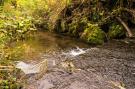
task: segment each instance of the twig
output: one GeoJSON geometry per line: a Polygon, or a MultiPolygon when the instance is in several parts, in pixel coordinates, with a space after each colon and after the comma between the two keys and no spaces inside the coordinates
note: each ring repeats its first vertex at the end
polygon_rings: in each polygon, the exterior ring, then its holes
{"type": "Polygon", "coordinates": [[[9,71],[14,69],[14,67],[12,66],[4,66],[0,65],[0,71],[9,71]]]}
{"type": "Polygon", "coordinates": [[[0,68],[15,68],[12,66],[1,66],[0,64],[0,68]]]}

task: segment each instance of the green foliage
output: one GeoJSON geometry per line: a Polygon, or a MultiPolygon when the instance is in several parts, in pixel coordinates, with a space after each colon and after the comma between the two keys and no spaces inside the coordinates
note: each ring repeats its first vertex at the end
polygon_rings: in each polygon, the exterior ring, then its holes
{"type": "Polygon", "coordinates": [[[0,48],[3,48],[6,43],[6,41],[10,40],[9,39],[9,36],[8,38],[7,33],[6,35],[4,31],[3,33],[1,29],[0,36],[0,48]]]}
{"type": "MultiPolygon", "coordinates": [[[[22,45],[18,45],[11,47],[12,46],[8,47],[7,45],[0,46],[1,47],[3,48],[0,48],[0,53],[1,51],[0,58],[0,89],[20,89],[22,86],[22,82],[24,82],[24,81],[19,79],[21,78],[20,75],[21,77],[20,73],[21,74],[20,70],[15,68],[15,62],[13,61],[17,61],[22,59],[22,56],[24,52],[25,48],[23,44],[22,45]],[[1,67],[4,66],[3,68],[1,67]]],[[[4,41],[5,43],[5,40],[4,41]]]]}
{"type": "Polygon", "coordinates": [[[4,35],[10,37],[11,40],[16,40],[23,39],[28,36],[26,34],[30,32],[30,31],[34,31],[35,29],[35,28],[31,21],[31,18],[8,18],[5,20],[4,21],[5,18],[0,21],[2,21],[0,25],[0,31],[4,33],[2,34],[6,34],[4,35]]]}
{"type": "Polygon", "coordinates": [[[83,17],[82,19],[77,19],[76,17],[75,21],[74,19],[72,23],[68,24],[68,29],[70,34],[74,36],[79,37],[81,33],[82,31],[83,33],[83,31],[87,25],[88,21],[87,18],[83,17]]]}
{"type": "Polygon", "coordinates": [[[109,31],[108,34],[109,38],[120,38],[125,36],[125,32],[123,26],[122,26],[118,24],[114,23],[109,27],[109,31]]]}
{"type": "Polygon", "coordinates": [[[70,5],[72,1],[73,0],[66,0],[68,5],[70,5]]]}
{"type": "Polygon", "coordinates": [[[17,0],[9,0],[7,1],[6,1],[4,5],[2,7],[2,12],[0,14],[0,36],[3,36],[0,38],[0,42],[4,42],[5,40],[5,43],[10,40],[12,40],[17,41],[21,39],[21,40],[29,37],[31,32],[35,31],[36,29],[33,23],[34,18],[30,15],[32,13],[27,13],[27,15],[25,11],[27,6],[27,10],[28,8],[28,4],[26,4],[26,7],[23,7],[24,3],[25,0],[23,0],[21,1],[23,2],[19,3],[20,0],[16,1],[17,0]],[[15,5],[16,3],[16,7],[15,5]]]}
{"type": "Polygon", "coordinates": [[[23,57],[22,57],[24,53],[25,49],[24,45],[23,44],[18,46],[16,44],[15,47],[8,47],[4,48],[2,58],[0,58],[4,60],[8,60],[17,61],[23,59],[23,57]]]}
{"type": "MultiPolygon", "coordinates": [[[[36,18],[32,15],[34,11],[36,7],[33,1],[34,0],[6,0],[2,6],[0,8],[1,8],[0,13],[0,66],[14,66],[13,63],[14,60],[18,60],[22,58],[21,57],[24,51],[24,46],[18,46],[14,45],[14,47],[12,47],[12,43],[17,41],[26,39],[30,37],[33,32],[35,32],[36,28],[35,27],[34,21],[36,18]],[[33,8],[34,6],[35,8],[33,8]]],[[[20,89],[21,85],[20,82],[17,77],[19,73],[18,74],[18,69],[14,68],[10,69],[12,70],[0,70],[0,89],[20,89]]]]}
{"type": "Polygon", "coordinates": [[[60,21],[59,25],[60,23],[60,25],[58,29],[58,31],[62,33],[62,32],[66,32],[71,36],[77,37],[82,39],[87,42],[91,44],[101,44],[103,43],[105,38],[105,34],[100,27],[96,24],[91,24],[86,17],[84,17],[80,19],[78,18],[74,18],[72,22],[68,24],[66,22],[62,21],[60,21]]]}
{"type": "Polygon", "coordinates": [[[92,20],[96,22],[97,21],[101,18],[100,17],[99,13],[95,12],[93,13],[92,14],[92,20]]]}
{"type": "Polygon", "coordinates": [[[97,24],[94,24],[88,23],[88,27],[86,28],[81,36],[82,39],[91,44],[102,44],[104,42],[105,36],[104,32],[101,30],[97,24]]]}
{"type": "Polygon", "coordinates": [[[20,82],[20,80],[19,82],[16,76],[18,76],[19,79],[19,76],[20,70],[16,69],[13,64],[10,60],[1,60],[0,62],[0,66],[5,66],[5,68],[2,68],[4,69],[0,71],[0,89],[19,89],[23,86],[22,85],[20,82]],[[12,65],[12,69],[11,67],[12,65]]]}

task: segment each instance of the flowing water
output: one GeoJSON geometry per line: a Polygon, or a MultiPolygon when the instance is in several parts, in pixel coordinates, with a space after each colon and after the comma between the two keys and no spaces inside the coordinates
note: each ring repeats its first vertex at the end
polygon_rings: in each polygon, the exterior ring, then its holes
{"type": "Polygon", "coordinates": [[[135,39],[126,39],[118,41],[116,40],[107,43],[103,45],[97,46],[93,46],[86,44],[82,42],[77,39],[75,39],[46,32],[38,32],[36,36],[37,37],[23,42],[20,44],[25,44],[26,49],[22,60],[17,63],[16,67],[19,68],[25,73],[27,81],[27,85],[24,89],[135,89],[135,39]]]}

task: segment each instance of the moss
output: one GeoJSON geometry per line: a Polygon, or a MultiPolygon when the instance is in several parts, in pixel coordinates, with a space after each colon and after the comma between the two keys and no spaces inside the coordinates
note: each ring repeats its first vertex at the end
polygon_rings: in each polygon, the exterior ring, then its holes
{"type": "Polygon", "coordinates": [[[81,40],[82,39],[91,44],[102,44],[104,42],[105,34],[99,27],[97,24],[94,24],[88,23],[88,26],[84,31],[81,36],[81,40]]]}
{"type": "Polygon", "coordinates": [[[109,31],[108,34],[109,38],[113,39],[114,38],[123,38],[124,37],[126,32],[125,32],[123,27],[120,25],[116,23],[114,23],[109,27],[109,31]]]}

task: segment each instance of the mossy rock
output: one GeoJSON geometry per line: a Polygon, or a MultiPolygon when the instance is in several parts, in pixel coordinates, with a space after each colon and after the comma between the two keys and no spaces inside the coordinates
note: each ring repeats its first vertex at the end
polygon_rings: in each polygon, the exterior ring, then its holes
{"type": "Polygon", "coordinates": [[[94,24],[88,23],[88,26],[84,31],[81,36],[81,40],[82,39],[91,44],[100,44],[104,43],[105,35],[105,34],[100,28],[97,24],[94,24]]]}
{"type": "Polygon", "coordinates": [[[119,25],[120,24],[113,23],[109,28],[108,37],[112,39],[121,38],[125,37],[126,32],[124,30],[123,26],[119,25]]]}

